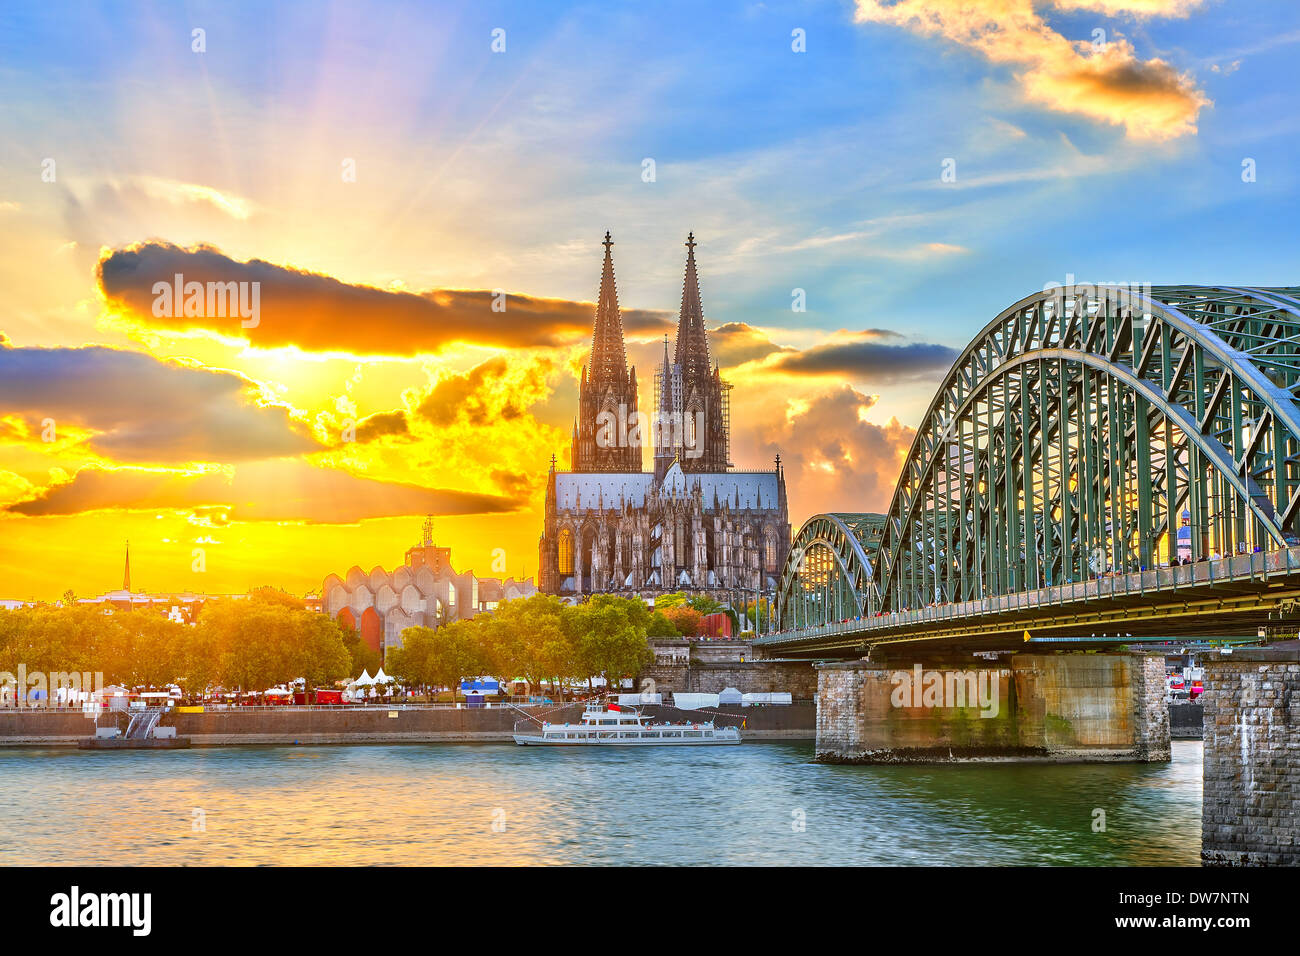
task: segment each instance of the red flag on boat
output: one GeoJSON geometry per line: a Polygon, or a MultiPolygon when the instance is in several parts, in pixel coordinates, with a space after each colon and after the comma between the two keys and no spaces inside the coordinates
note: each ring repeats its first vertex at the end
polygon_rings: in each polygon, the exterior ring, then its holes
{"type": "Polygon", "coordinates": [[[612,703],[608,705],[608,710],[612,712],[621,712],[621,708],[618,704],[612,703]]]}

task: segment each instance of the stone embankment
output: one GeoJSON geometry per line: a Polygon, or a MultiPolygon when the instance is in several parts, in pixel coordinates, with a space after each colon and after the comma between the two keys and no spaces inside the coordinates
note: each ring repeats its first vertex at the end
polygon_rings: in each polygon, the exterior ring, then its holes
{"type": "MultiPolygon", "coordinates": [[[[517,721],[521,727],[536,720],[577,723],[582,715],[582,704],[560,706],[457,708],[443,707],[245,708],[170,715],[163,720],[198,747],[215,745],[474,742],[510,742],[517,721]]],[[[686,711],[667,706],[648,706],[642,709],[652,719],[687,722],[712,719],[721,726],[743,725],[746,740],[813,739],[816,707],[812,702],[797,702],[791,705],[752,707],[726,706],[706,711],[686,711]]],[[[93,722],[78,711],[0,709],[0,746],[73,746],[93,733],[93,722]]]]}

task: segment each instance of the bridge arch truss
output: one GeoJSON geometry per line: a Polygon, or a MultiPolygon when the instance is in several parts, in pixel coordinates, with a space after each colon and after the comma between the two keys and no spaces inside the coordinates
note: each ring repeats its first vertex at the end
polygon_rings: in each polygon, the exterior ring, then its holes
{"type": "Polygon", "coordinates": [[[859,617],[880,602],[868,599],[873,590],[872,552],[879,538],[882,515],[846,513],[827,513],[813,516],[802,525],[794,541],[778,586],[777,601],[782,627],[800,627],[859,617]]]}
{"type": "Polygon", "coordinates": [[[815,515],[800,531],[781,580],[779,611],[782,628],[922,609],[1147,570],[1186,557],[1193,560],[1295,546],[1300,534],[1300,288],[1173,287],[1097,287],[1054,288],[1022,299],[989,323],[958,357],[922,420],[903,467],[872,561],[842,515],[815,515]]]}

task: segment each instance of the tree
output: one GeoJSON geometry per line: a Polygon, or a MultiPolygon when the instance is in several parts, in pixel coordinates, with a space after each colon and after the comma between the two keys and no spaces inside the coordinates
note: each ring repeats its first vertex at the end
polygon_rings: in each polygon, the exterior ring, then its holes
{"type": "Polygon", "coordinates": [[[696,637],[699,633],[703,615],[693,607],[684,604],[671,607],[663,613],[666,618],[681,635],[687,637],[696,637]]]}
{"type": "Polygon", "coordinates": [[[327,683],[347,674],[352,661],[337,623],[314,612],[296,608],[280,600],[254,599],[244,601],[220,601],[205,610],[198,629],[216,653],[218,675],[224,684],[251,690],[261,690],[302,677],[314,684],[327,683]]]}
{"type": "Polygon", "coordinates": [[[391,652],[389,656],[390,668],[404,682],[437,687],[444,686],[451,688],[453,702],[462,679],[471,676],[476,676],[484,670],[485,654],[481,639],[481,630],[472,620],[457,620],[438,628],[416,627],[404,629],[402,636],[404,645],[400,652],[391,652]]]}
{"type": "Polygon", "coordinates": [[[333,620],[323,615],[303,610],[294,616],[299,629],[301,656],[298,676],[304,677],[304,692],[308,692],[314,687],[331,684],[338,679],[348,676],[352,660],[343,640],[343,629],[333,620]]]}
{"type": "Polygon", "coordinates": [[[363,672],[373,674],[380,668],[382,661],[380,653],[372,648],[362,640],[358,631],[354,629],[340,627],[344,646],[350,657],[349,677],[360,677],[363,672]]]}
{"type": "Polygon", "coordinates": [[[698,611],[703,615],[718,613],[724,611],[723,605],[716,600],[706,595],[695,595],[688,600],[686,604],[698,611]]]}
{"type": "Polygon", "coordinates": [[[269,586],[262,586],[249,591],[249,601],[277,605],[297,610],[305,610],[306,606],[303,600],[282,590],[269,586]]]}
{"type": "Polygon", "coordinates": [[[481,641],[481,630],[471,620],[456,620],[436,630],[434,634],[433,648],[428,664],[429,683],[451,687],[453,703],[462,678],[479,675],[483,670],[486,656],[481,641]]]}
{"type": "Polygon", "coordinates": [[[680,633],[663,611],[655,610],[652,615],[646,631],[647,637],[681,637],[680,633]]]}
{"type": "Polygon", "coordinates": [[[401,635],[402,647],[389,649],[387,656],[387,673],[407,686],[417,687],[422,689],[428,685],[429,659],[434,647],[433,640],[434,629],[426,627],[417,626],[404,629],[401,635]]]}
{"type": "Polygon", "coordinates": [[[529,597],[500,603],[491,615],[475,622],[481,633],[485,668],[496,671],[498,677],[508,680],[520,675],[534,688],[545,678],[568,676],[573,657],[571,644],[565,631],[564,620],[568,606],[557,597],[540,593],[529,597]]]}
{"type": "Polygon", "coordinates": [[[117,625],[114,670],[116,678],[129,687],[142,686],[158,688],[175,682],[182,672],[181,651],[186,629],[183,625],[148,611],[133,611],[112,616],[117,625]]]}
{"type": "Polygon", "coordinates": [[[690,600],[689,596],[683,592],[679,591],[657,596],[655,600],[655,605],[656,609],[666,611],[671,608],[685,604],[690,600]]]}
{"type": "Polygon", "coordinates": [[[574,609],[569,619],[569,630],[577,650],[577,661],[587,676],[600,675],[605,679],[607,689],[612,690],[615,683],[625,676],[634,676],[654,659],[646,639],[646,632],[651,616],[647,606],[638,598],[621,598],[608,595],[595,595],[586,603],[574,609]]]}
{"type": "Polygon", "coordinates": [[[216,634],[211,629],[200,626],[190,628],[179,642],[177,657],[177,674],[176,681],[182,688],[187,697],[200,697],[220,681],[220,649],[216,634]]]}
{"type": "Polygon", "coordinates": [[[772,610],[770,600],[765,597],[756,602],[751,599],[746,606],[746,613],[750,622],[746,627],[754,629],[761,633],[767,630],[769,618],[772,610]]]}

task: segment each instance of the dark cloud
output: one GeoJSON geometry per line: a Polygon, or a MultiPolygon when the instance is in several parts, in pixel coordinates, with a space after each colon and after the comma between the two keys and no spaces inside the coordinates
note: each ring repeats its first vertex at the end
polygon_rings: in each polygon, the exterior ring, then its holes
{"type": "Polygon", "coordinates": [[[392,411],[373,414],[364,418],[357,423],[355,437],[357,442],[364,443],[388,436],[408,436],[410,432],[406,413],[402,411],[392,411]]]}
{"type": "Polygon", "coordinates": [[[805,350],[780,356],[773,363],[773,367],[791,373],[810,375],[838,374],[859,381],[881,383],[902,381],[948,370],[959,354],[956,349],[932,343],[884,344],[872,336],[853,341],[828,343],[805,350]]]}
{"type": "MultiPolygon", "coordinates": [[[[240,263],[208,244],[187,249],[157,240],[109,252],[98,264],[99,285],[107,301],[154,328],[180,331],[201,329],[243,339],[258,347],[297,346],[308,351],[336,351],[354,354],[410,355],[436,352],[452,343],[461,342],[500,347],[542,347],[571,344],[591,335],[595,303],[507,294],[504,311],[493,311],[494,291],[439,289],[417,294],[344,283],[332,277],[255,259],[240,263]],[[242,317],[154,315],[155,282],[173,283],[177,273],[187,282],[259,282],[259,312],[255,326],[245,328],[242,317]]],[[[623,324],[631,335],[652,335],[673,329],[674,321],[670,313],[647,310],[624,310],[623,324]]]]}
{"type": "Polygon", "coordinates": [[[515,502],[499,496],[422,487],[406,483],[371,479],[292,460],[237,465],[232,474],[217,472],[196,475],[129,468],[119,469],[81,468],[71,480],[45,488],[36,498],[7,506],[9,512],[30,516],[67,515],[106,509],[145,510],[170,509],[189,510],[217,525],[233,521],[302,521],[326,524],[350,524],[361,520],[432,513],[447,515],[499,513],[517,510],[515,502]]]}
{"type": "Polygon", "coordinates": [[[546,397],[549,392],[547,381],[555,363],[543,358],[513,364],[503,357],[492,357],[466,372],[444,375],[425,395],[417,407],[418,414],[433,424],[446,427],[460,421],[479,428],[496,421],[515,421],[527,415],[531,406],[546,397]]]}
{"type": "Polygon", "coordinates": [[[709,330],[709,343],[715,359],[725,368],[764,358],[776,352],[796,352],[792,347],[779,346],[771,341],[765,333],[743,322],[730,322],[709,330]]]}
{"type": "Polygon", "coordinates": [[[505,492],[508,497],[515,500],[525,500],[536,493],[538,486],[542,484],[540,474],[526,475],[500,468],[491,469],[490,476],[495,486],[505,492]]]}
{"type": "Polygon", "coordinates": [[[54,419],[56,436],[61,428],[74,425],[97,433],[85,442],[94,453],[124,461],[166,463],[189,462],[232,462],[293,455],[320,450],[320,445],[306,433],[306,426],[292,419],[286,406],[260,403],[256,385],[239,374],[161,361],[144,353],[100,347],[74,348],[19,348],[0,344],[0,412],[25,417],[32,432],[39,433],[44,419],[54,419]]]}

